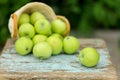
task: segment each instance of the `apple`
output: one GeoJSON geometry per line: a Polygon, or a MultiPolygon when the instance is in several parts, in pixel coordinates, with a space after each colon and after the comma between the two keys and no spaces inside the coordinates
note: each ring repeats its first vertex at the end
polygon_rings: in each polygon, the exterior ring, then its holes
{"type": "Polygon", "coordinates": [[[21,55],[26,55],[30,53],[32,51],[33,43],[31,39],[26,37],[22,37],[18,38],[15,42],[15,45],[14,46],[17,53],[21,55]]]}
{"type": "Polygon", "coordinates": [[[54,33],[50,36],[54,36],[60,38],[63,42],[64,37],[63,39],[63,36],[57,33],[54,33]]]}
{"type": "Polygon", "coordinates": [[[35,29],[37,33],[48,36],[49,35],[52,33],[51,29],[51,25],[48,20],[44,19],[40,20],[38,20],[35,24],[35,29]]]}
{"type": "Polygon", "coordinates": [[[25,36],[29,38],[32,38],[35,34],[35,30],[33,26],[29,23],[25,23],[21,25],[20,26],[18,31],[20,36],[20,37],[25,36]]]}
{"type": "Polygon", "coordinates": [[[89,47],[87,47],[83,49],[79,52],[79,56],[78,57],[81,64],[87,67],[92,67],[98,64],[100,57],[99,53],[98,52],[95,48],[89,47]]]}
{"type": "Polygon", "coordinates": [[[61,53],[62,52],[63,44],[61,39],[57,37],[53,36],[49,36],[51,37],[48,37],[47,41],[50,45],[52,48],[52,55],[56,55],[61,53]]]}
{"type": "Polygon", "coordinates": [[[19,26],[20,25],[24,23],[29,23],[30,22],[30,18],[29,14],[25,13],[22,13],[19,18],[18,21],[19,26]]]}
{"type": "Polygon", "coordinates": [[[33,25],[34,25],[37,20],[41,19],[45,19],[45,16],[39,12],[36,11],[34,12],[30,15],[30,20],[33,25]]]}
{"type": "Polygon", "coordinates": [[[52,49],[50,45],[46,42],[41,42],[37,44],[33,47],[33,55],[38,58],[43,59],[45,59],[50,58],[50,57],[52,53],[52,49]]]}
{"type": "Polygon", "coordinates": [[[55,19],[54,21],[53,19],[52,26],[52,31],[56,33],[63,34],[66,32],[66,25],[64,21],[63,23],[63,21],[59,19],[55,19]]]}
{"type": "Polygon", "coordinates": [[[32,40],[33,40],[34,45],[40,42],[46,41],[47,40],[47,36],[38,34],[34,36],[32,40]]]}
{"type": "Polygon", "coordinates": [[[68,54],[73,54],[79,49],[80,45],[79,41],[76,37],[72,36],[66,36],[63,41],[63,48],[65,53],[68,54]]]}

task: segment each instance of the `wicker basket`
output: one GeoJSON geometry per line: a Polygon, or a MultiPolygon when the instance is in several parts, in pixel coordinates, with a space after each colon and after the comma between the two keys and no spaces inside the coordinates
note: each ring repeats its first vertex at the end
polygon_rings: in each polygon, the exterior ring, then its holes
{"type": "Polygon", "coordinates": [[[11,14],[8,25],[9,30],[11,34],[12,39],[13,38],[15,38],[19,37],[18,32],[18,22],[19,16],[23,13],[31,13],[35,11],[37,11],[41,13],[51,22],[55,19],[58,18],[62,20],[66,23],[67,27],[67,29],[65,33],[64,35],[63,33],[63,36],[67,36],[69,34],[70,30],[70,23],[69,22],[64,16],[58,15],[55,14],[51,7],[43,3],[39,2],[30,2],[32,3],[28,3],[16,11],[12,14],[11,14]]]}

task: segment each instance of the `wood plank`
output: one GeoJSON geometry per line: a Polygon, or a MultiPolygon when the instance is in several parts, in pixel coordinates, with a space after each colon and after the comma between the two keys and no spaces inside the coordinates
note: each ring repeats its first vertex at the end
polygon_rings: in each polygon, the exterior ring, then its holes
{"type": "Polygon", "coordinates": [[[99,62],[98,65],[92,68],[88,68],[81,65],[77,57],[78,56],[78,52],[74,55],[70,55],[62,54],[55,56],[53,56],[49,59],[41,61],[37,58],[36,58],[31,54],[30,54],[26,56],[22,56],[18,55],[14,49],[14,44],[15,40],[11,39],[9,39],[6,43],[1,55],[0,56],[0,80],[118,80],[117,75],[115,69],[112,64],[109,53],[106,46],[105,41],[101,39],[79,39],[81,46],[80,50],[85,47],[91,46],[89,47],[95,47],[98,51],[101,57],[99,62]]]}

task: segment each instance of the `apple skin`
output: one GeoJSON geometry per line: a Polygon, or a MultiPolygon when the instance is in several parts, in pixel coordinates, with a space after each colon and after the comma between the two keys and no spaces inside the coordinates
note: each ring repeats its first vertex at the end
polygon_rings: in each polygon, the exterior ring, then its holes
{"type": "Polygon", "coordinates": [[[38,34],[34,36],[32,40],[33,40],[34,45],[40,42],[46,41],[47,40],[47,36],[38,34]]]}
{"type": "Polygon", "coordinates": [[[29,23],[30,22],[30,18],[29,14],[25,13],[24,13],[20,15],[18,22],[19,25],[26,23],[29,23]]]}
{"type": "Polygon", "coordinates": [[[63,42],[64,37],[61,35],[57,33],[54,33],[50,36],[54,36],[60,38],[63,42]]]}
{"type": "Polygon", "coordinates": [[[26,23],[22,24],[19,28],[19,32],[18,30],[20,37],[24,36],[30,38],[32,38],[35,34],[35,30],[33,26],[29,23],[26,23]]]}
{"type": "Polygon", "coordinates": [[[58,33],[63,35],[66,31],[66,25],[64,21],[63,23],[63,21],[59,19],[55,19],[52,23],[52,30],[53,32],[58,33]]]}
{"type": "Polygon", "coordinates": [[[37,12],[33,12],[30,16],[30,20],[33,25],[34,25],[37,20],[41,19],[45,19],[45,16],[39,12],[35,11],[37,12]]]}
{"type": "Polygon", "coordinates": [[[31,39],[26,37],[21,37],[17,39],[14,46],[17,53],[21,55],[26,55],[30,53],[32,51],[33,43],[31,39]]]}
{"type": "Polygon", "coordinates": [[[41,42],[37,44],[33,47],[33,55],[38,58],[42,59],[46,59],[50,58],[52,53],[52,49],[50,45],[46,42],[41,42]]]}
{"type": "Polygon", "coordinates": [[[87,47],[83,49],[79,52],[79,56],[78,57],[81,64],[87,67],[92,67],[98,64],[100,57],[100,56],[96,49],[91,47],[87,47]]]}
{"type": "Polygon", "coordinates": [[[35,29],[37,33],[48,36],[52,33],[51,26],[51,25],[48,20],[44,19],[40,20],[38,20],[35,24],[35,29]]]}
{"type": "Polygon", "coordinates": [[[79,41],[76,37],[72,36],[66,36],[63,41],[63,48],[65,53],[68,54],[73,54],[79,49],[80,45],[79,41]]]}
{"type": "Polygon", "coordinates": [[[56,55],[61,53],[62,52],[63,44],[60,38],[54,36],[50,36],[49,38],[48,36],[47,42],[49,43],[52,48],[52,55],[56,55]]]}

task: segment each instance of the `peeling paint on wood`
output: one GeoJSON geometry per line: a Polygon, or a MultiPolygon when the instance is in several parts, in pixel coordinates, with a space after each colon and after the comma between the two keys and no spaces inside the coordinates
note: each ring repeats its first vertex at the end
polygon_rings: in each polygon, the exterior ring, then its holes
{"type": "Polygon", "coordinates": [[[104,41],[100,39],[80,39],[81,47],[82,48],[89,46],[94,47],[97,49],[100,55],[100,60],[97,66],[96,66],[92,68],[88,68],[81,65],[77,57],[78,57],[78,51],[75,55],[71,55],[61,54],[56,56],[52,56],[52,57],[46,60],[42,60],[42,61],[39,59],[34,57],[32,53],[26,56],[22,56],[18,55],[14,49],[14,40],[10,39],[11,40],[8,40],[5,47],[0,56],[0,80],[12,80],[14,79],[19,80],[23,79],[28,80],[38,80],[36,79],[43,80],[89,80],[87,79],[92,80],[92,79],[99,80],[117,80],[117,77],[116,72],[113,66],[112,67],[112,62],[111,62],[109,53],[107,49],[104,41]]]}

